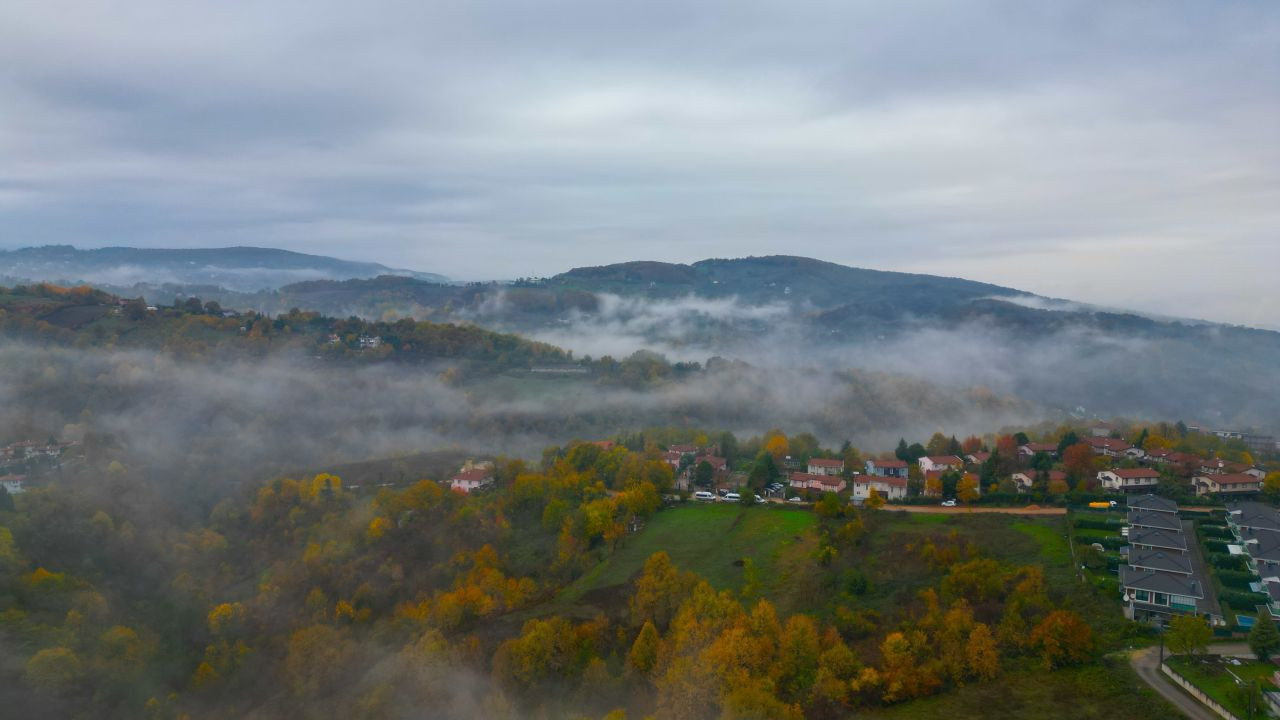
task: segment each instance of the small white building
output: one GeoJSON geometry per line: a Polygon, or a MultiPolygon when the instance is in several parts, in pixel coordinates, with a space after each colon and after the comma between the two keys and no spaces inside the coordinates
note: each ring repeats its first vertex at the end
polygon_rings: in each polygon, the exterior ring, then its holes
{"type": "Polygon", "coordinates": [[[924,456],[919,459],[918,464],[922,473],[936,471],[959,470],[963,468],[963,460],[957,456],[949,455],[944,456],[924,456]]]}
{"type": "Polygon", "coordinates": [[[813,458],[808,461],[807,472],[813,475],[828,475],[832,476],[839,475],[844,471],[844,460],[820,458],[813,458]]]}
{"type": "Polygon", "coordinates": [[[877,493],[888,500],[898,500],[906,497],[908,483],[906,477],[888,477],[864,475],[860,475],[854,478],[852,495],[854,499],[864,501],[870,497],[870,490],[875,489],[877,493]]]}
{"type": "Polygon", "coordinates": [[[1133,468],[1131,469],[1116,469],[1099,472],[1097,478],[1104,489],[1120,492],[1133,492],[1137,491],[1148,492],[1156,486],[1160,478],[1159,472],[1149,468],[1133,468]]]}

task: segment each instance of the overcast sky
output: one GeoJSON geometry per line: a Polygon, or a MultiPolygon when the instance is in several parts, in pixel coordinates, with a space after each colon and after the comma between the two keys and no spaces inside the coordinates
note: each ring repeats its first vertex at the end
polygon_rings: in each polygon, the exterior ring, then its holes
{"type": "Polygon", "coordinates": [[[573,266],[639,259],[678,261],[779,253],[805,255],[856,266],[963,276],[1056,296],[1159,312],[1276,327],[1280,312],[1280,2],[778,2],[385,2],[28,2],[0,1],[0,248],[51,243],[164,247],[263,245],[376,261],[469,279],[552,274],[573,266]]]}

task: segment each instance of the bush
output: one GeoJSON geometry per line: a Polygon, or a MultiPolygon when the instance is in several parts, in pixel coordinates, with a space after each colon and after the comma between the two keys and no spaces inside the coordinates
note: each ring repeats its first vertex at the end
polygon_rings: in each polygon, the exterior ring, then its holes
{"type": "Polygon", "coordinates": [[[1210,554],[1210,563],[1216,568],[1223,570],[1245,571],[1247,567],[1245,556],[1241,555],[1232,555],[1210,554]]]}
{"type": "Polygon", "coordinates": [[[1228,590],[1221,593],[1220,600],[1234,610],[1239,611],[1253,611],[1257,605],[1267,604],[1268,596],[1258,593],[1230,591],[1228,590]]]}
{"type": "Polygon", "coordinates": [[[1224,554],[1228,553],[1227,543],[1219,540],[1205,540],[1203,543],[1205,549],[1212,553],[1224,554]]]}
{"type": "Polygon", "coordinates": [[[1101,518],[1078,518],[1074,520],[1074,527],[1084,529],[1094,529],[1118,532],[1123,526],[1123,522],[1101,518]]]}
{"type": "Polygon", "coordinates": [[[1234,538],[1230,530],[1224,527],[1205,526],[1202,523],[1198,525],[1198,531],[1201,536],[1230,540],[1234,538]]]}
{"type": "Polygon", "coordinates": [[[1224,587],[1249,591],[1249,585],[1253,580],[1253,573],[1223,570],[1220,570],[1217,574],[1220,581],[1224,587]]]}

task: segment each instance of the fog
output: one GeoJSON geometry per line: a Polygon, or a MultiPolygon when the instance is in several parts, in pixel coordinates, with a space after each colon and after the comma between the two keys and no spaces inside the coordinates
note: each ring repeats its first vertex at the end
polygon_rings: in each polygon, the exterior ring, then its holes
{"type": "Polygon", "coordinates": [[[842,318],[815,321],[813,309],[781,303],[753,306],[736,300],[689,297],[654,301],[603,295],[600,313],[568,313],[558,325],[527,328],[525,334],[586,355],[622,357],[646,348],[676,360],[702,361],[711,356],[734,358],[771,371],[801,372],[808,367],[831,372],[854,368],[898,374],[938,385],[942,392],[961,393],[974,386],[1022,399],[1046,418],[1072,414],[1105,417],[1122,416],[1155,420],[1182,419],[1219,426],[1250,427],[1273,431],[1280,423],[1280,365],[1268,359],[1280,358],[1280,343],[1274,333],[1189,323],[1173,326],[1143,316],[1106,316],[1110,320],[1098,322],[1091,307],[1068,302],[1020,301],[1011,304],[1047,312],[1032,326],[977,313],[955,322],[907,316],[892,324],[873,319],[871,332],[846,332],[842,318]]]}
{"type": "Polygon", "coordinates": [[[535,458],[547,445],[667,424],[731,430],[747,436],[778,426],[790,433],[809,431],[833,445],[848,440],[873,449],[887,448],[901,436],[921,437],[941,428],[956,433],[988,430],[996,424],[1030,416],[1028,407],[980,390],[946,389],[882,373],[838,372],[812,367],[794,369],[723,367],[628,389],[595,376],[542,378],[523,373],[495,376],[478,374],[455,387],[437,377],[444,368],[384,363],[361,365],[321,361],[303,355],[239,361],[184,359],[162,352],[40,347],[12,342],[0,348],[0,424],[12,438],[57,436],[80,439],[150,475],[201,478],[214,485],[287,471],[444,448],[535,458]]]}

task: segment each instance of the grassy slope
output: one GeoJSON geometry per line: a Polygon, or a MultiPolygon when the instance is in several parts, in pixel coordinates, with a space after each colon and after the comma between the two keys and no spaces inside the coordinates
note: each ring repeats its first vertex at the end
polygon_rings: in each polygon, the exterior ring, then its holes
{"type": "Polygon", "coordinates": [[[969,685],[938,696],[874,711],[859,711],[858,716],[886,720],[948,719],[1021,720],[1032,718],[1050,720],[1108,720],[1122,718],[1127,720],[1164,719],[1178,716],[1174,709],[1139,680],[1123,659],[1110,659],[1104,664],[1058,670],[1048,673],[1035,670],[1006,674],[992,682],[969,685]]]}
{"type": "Polygon", "coordinates": [[[1234,712],[1240,717],[1247,717],[1248,709],[1247,705],[1238,694],[1236,679],[1232,674],[1247,682],[1254,679],[1261,680],[1264,690],[1272,689],[1271,678],[1276,666],[1269,663],[1254,661],[1242,661],[1240,665],[1229,665],[1214,661],[1193,660],[1180,656],[1170,658],[1168,662],[1170,666],[1211,697],[1234,712]]]}
{"type": "Polygon", "coordinates": [[[743,581],[743,567],[734,562],[750,557],[759,571],[764,596],[777,601],[785,600],[793,573],[809,568],[805,551],[814,539],[810,530],[817,518],[809,511],[765,507],[747,508],[731,503],[710,504],[691,504],[663,511],[652,517],[643,532],[629,539],[611,556],[568,587],[557,600],[558,604],[576,604],[585,597],[604,589],[625,584],[641,570],[646,560],[655,552],[666,551],[679,568],[696,572],[718,589],[738,589],[743,581]]]}

